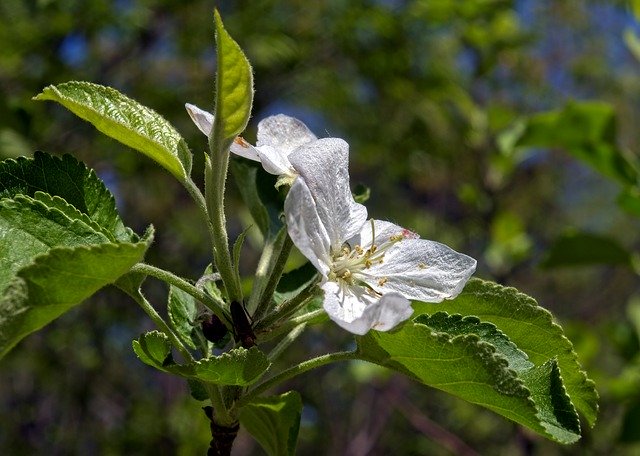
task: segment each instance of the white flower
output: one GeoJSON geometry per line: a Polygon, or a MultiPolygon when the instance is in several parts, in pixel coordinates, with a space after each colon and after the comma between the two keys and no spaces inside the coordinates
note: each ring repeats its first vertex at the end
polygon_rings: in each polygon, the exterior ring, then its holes
{"type": "MultiPolygon", "coordinates": [[[[281,114],[268,117],[259,122],[258,126],[256,147],[250,144],[241,137],[236,137],[230,151],[235,154],[254,161],[259,161],[267,172],[280,176],[285,181],[289,183],[297,176],[297,172],[291,164],[288,157],[298,147],[316,140],[317,138],[304,123],[297,119],[281,114]]],[[[203,110],[194,105],[186,103],[185,107],[191,118],[201,132],[208,136],[213,126],[214,116],[210,113],[203,110]]]]}
{"type": "Polygon", "coordinates": [[[285,212],[289,235],[298,248],[314,265],[322,275],[321,287],[325,294],[323,306],[332,320],[348,331],[361,335],[372,329],[388,331],[412,315],[410,299],[436,303],[457,296],[475,270],[476,260],[437,242],[419,239],[416,234],[392,223],[378,220],[367,220],[367,209],[354,201],[349,187],[348,164],[348,144],[340,139],[328,138],[317,140],[297,150],[288,157],[300,176],[293,184],[285,202],[285,212]]]}

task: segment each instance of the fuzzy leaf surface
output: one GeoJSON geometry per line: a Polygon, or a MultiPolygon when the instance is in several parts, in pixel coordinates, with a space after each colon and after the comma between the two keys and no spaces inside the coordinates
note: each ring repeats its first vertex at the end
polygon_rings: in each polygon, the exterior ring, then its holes
{"type": "Polygon", "coordinates": [[[555,358],[562,377],[563,384],[577,411],[583,415],[590,426],[595,425],[598,409],[598,395],[593,381],[589,379],[579,363],[572,344],[565,336],[561,327],[555,323],[551,314],[545,309],[539,306],[534,299],[514,289],[478,279],[472,279],[457,298],[437,304],[414,303],[415,314],[432,314],[439,311],[477,316],[481,321],[493,323],[502,332],[522,351],[527,354],[529,361],[539,366],[555,358]]]}
{"type": "Polygon", "coordinates": [[[72,219],[79,219],[92,226],[96,232],[99,226],[101,231],[119,241],[135,242],[139,239],[130,229],[126,228],[117,211],[115,200],[104,184],[93,171],[70,155],[65,155],[59,158],[42,152],[36,152],[33,158],[8,159],[0,162],[0,199],[12,199],[17,195],[24,195],[43,202],[46,206],[60,210],[72,219]]]}
{"type": "Polygon", "coordinates": [[[80,245],[73,247],[56,247],[37,257],[28,265],[18,270],[3,290],[0,299],[0,358],[4,355],[24,337],[42,327],[80,303],[106,285],[113,283],[120,277],[128,272],[132,266],[141,261],[151,241],[150,235],[138,243],[110,243],[87,245],[80,245]]]}
{"type": "Polygon", "coordinates": [[[564,390],[558,370],[553,368],[555,359],[537,367],[495,325],[481,321],[477,318],[441,313],[420,316],[393,333],[370,331],[367,335],[357,338],[361,358],[399,371],[425,384],[442,390],[489,409],[525,426],[550,439],[563,443],[572,443],[580,439],[580,428],[577,414],[564,390]]]}
{"type": "Polygon", "coordinates": [[[133,341],[133,348],[141,361],[159,370],[193,380],[198,380],[223,385],[247,386],[258,380],[266,371],[270,365],[266,356],[256,347],[247,350],[241,347],[236,348],[220,355],[207,358],[188,364],[176,364],[171,357],[171,347],[166,335],[158,331],[153,331],[142,335],[138,339],[133,341]],[[161,344],[160,339],[167,341],[161,344]]]}

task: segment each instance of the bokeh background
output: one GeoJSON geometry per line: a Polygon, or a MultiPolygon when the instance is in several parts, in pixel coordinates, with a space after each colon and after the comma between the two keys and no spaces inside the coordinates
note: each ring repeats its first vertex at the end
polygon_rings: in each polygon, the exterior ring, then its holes
{"type": "MultiPolygon", "coordinates": [[[[243,48],[254,67],[256,97],[247,139],[254,140],[256,121],[279,111],[301,118],[320,136],[339,136],[350,142],[352,180],[371,189],[370,216],[391,220],[479,259],[477,276],[519,288],[551,310],[567,332],[601,395],[600,422],[576,445],[564,447],[548,442],[481,408],[359,362],[330,366],[292,380],[287,387],[301,391],[304,403],[298,454],[338,455],[485,454],[507,455],[640,454],[640,293],[637,256],[640,248],[637,174],[632,173],[640,150],[640,30],[632,2],[584,0],[367,0],[248,0],[218,2],[226,27],[243,48]]],[[[212,19],[213,1],[125,0],[3,0],[0,4],[0,156],[31,155],[36,148],[54,154],[70,153],[92,166],[115,194],[124,220],[140,233],[151,222],[158,232],[147,261],[196,279],[209,261],[207,236],[185,191],[165,172],[145,157],[105,137],[57,105],[30,101],[45,85],[81,79],[112,86],[161,113],[179,129],[195,154],[194,176],[201,176],[205,140],[182,108],[187,101],[212,109],[215,62],[212,19]]],[[[182,381],[157,372],[137,361],[130,341],[152,326],[144,314],[126,295],[109,288],[24,341],[0,363],[0,454],[203,455],[210,439],[206,418],[182,381]]],[[[285,355],[285,362],[349,346],[349,335],[329,324],[308,331],[285,355]]],[[[228,212],[233,237],[250,223],[231,181],[228,212]]],[[[263,454],[246,434],[240,434],[235,454],[263,454]]],[[[150,280],[146,291],[161,311],[167,290],[150,280]]],[[[243,264],[245,276],[250,277],[259,247],[254,239],[243,264]]]]}

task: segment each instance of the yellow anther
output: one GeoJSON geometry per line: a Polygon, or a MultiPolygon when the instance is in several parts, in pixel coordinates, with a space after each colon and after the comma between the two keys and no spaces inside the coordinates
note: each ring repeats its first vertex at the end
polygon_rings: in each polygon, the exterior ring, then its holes
{"type": "Polygon", "coordinates": [[[378,280],[378,285],[381,287],[385,285],[388,280],[387,276],[382,278],[378,280]]]}
{"type": "Polygon", "coordinates": [[[418,268],[422,270],[427,268],[427,266],[424,262],[420,262],[418,265],[418,268]]]}

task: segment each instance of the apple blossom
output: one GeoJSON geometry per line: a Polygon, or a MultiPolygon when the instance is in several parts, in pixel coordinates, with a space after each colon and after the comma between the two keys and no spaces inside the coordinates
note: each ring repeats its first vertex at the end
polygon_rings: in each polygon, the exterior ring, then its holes
{"type": "Polygon", "coordinates": [[[355,202],[349,188],[348,161],[348,144],[341,139],[327,138],[308,143],[289,156],[292,165],[299,173],[290,190],[285,202],[285,213],[289,235],[297,247],[312,263],[322,276],[321,285],[325,295],[323,306],[332,320],[348,331],[361,335],[372,329],[384,331],[391,329],[412,315],[411,299],[434,303],[457,296],[475,270],[476,262],[473,258],[459,253],[440,243],[421,239],[414,233],[390,222],[367,219],[367,211],[364,206],[355,202]]]}

